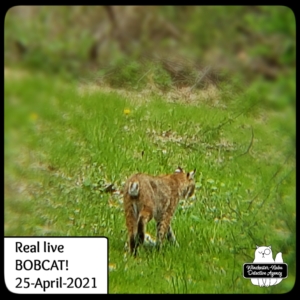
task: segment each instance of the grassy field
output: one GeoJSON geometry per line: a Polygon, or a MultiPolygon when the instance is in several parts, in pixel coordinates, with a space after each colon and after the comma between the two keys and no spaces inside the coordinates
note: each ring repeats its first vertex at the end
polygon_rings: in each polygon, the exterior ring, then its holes
{"type": "MultiPolygon", "coordinates": [[[[109,293],[285,293],[293,287],[295,280],[296,224],[295,177],[295,108],[285,104],[278,110],[269,109],[261,105],[267,93],[259,94],[253,89],[241,94],[226,96],[226,90],[217,91],[210,96],[208,91],[193,98],[175,97],[150,91],[146,93],[116,91],[87,84],[82,86],[75,82],[62,82],[60,78],[17,70],[5,70],[5,236],[107,236],[109,240],[109,293]],[[186,170],[197,169],[195,198],[180,202],[172,224],[180,246],[176,247],[166,244],[161,254],[142,247],[137,258],[130,257],[124,248],[127,238],[120,191],[126,178],[134,172],[157,174],[173,172],[179,165],[186,170]],[[253,261],[256,246],[272,245],[274,258],[277,252],[283,253],[283,259],[288,265],[289,276],[276,286],[267,288],[254,287],[249,280],[243,278],[242,267],[244,263],[253,261]],[[113,182],[115,193],[108,193],[106,187],[113,182]]],[[[147,231],[155,236],[155,223],[150,222],[147,231]]]]}

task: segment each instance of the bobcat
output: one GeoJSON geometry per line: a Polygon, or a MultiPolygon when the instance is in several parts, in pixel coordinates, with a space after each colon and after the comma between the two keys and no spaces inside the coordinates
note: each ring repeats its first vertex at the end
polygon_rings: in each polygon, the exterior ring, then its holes
{"type": "Polygon", "coordinates": [[[126,181],[124,188],[124,208],[126,221],[129,237],[129,245],[130,253],[136,255],[137,247],[145,241],[145,228],[147,223],[154,217],[157,225],[157,246],[160,248],[165,237],[170,241],[176,242],[176,240],[170,224],[173,215],[180,198],[187,198],[193,195],[195,188],[195,184],[194,177],[196,170],[186,173],[179,166],[173,174],[156,176],[152,176],[140,173],[133,175],[126,181]]]}

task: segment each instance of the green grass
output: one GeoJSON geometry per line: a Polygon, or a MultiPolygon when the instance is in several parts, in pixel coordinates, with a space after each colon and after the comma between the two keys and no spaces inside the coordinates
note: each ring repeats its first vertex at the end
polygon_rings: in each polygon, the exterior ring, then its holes
{"type": "MultiPolygon", "coordinates": [[[[107,236],[109,240],[109,262],[112,267],[109,276],[109,293],[285,293],[293,287],[295,280],[295,222],[296,218],[295,187],[295,111],[291,105],[282,106],[280,111],[267,110],[259,105],[265,95],[258,95],[253,90],[226,101],[227,109],[216,107],[201,99],[188,104],[182,102],[168,103],[163,96],[123,96],[116,92],[86,89],[80,92],[76,83],[61,82],[59,78],[30,73],[18,76],[6,75],[5,82],[5,236],[107,236]],[[107,184],[113,183],[119,191],[128,176],[135,172],[145,172],[150,174],[171,173],[179,165],[188,170],[197,168],[196,198],[180,203],[173,220],[173,227],[180,246],[175,248],[167,244],[160,253],[142,247],[137,258],[128,257],[124,248],[127,238],[121,196],[103,192],[107,184]],[[283,252],[283,258],[289,267],[289,277],[276,286],[265,289],[254,286],[242,276],[242,265],[253,260],[256,245],[272,245],[274,258],[277,252],[283,252]],[[124,109],[130,109],[130,114],[124,114],[124,109]]],[[[155,235],[155,225],[151,221],[147,231],[155,235]]]]}

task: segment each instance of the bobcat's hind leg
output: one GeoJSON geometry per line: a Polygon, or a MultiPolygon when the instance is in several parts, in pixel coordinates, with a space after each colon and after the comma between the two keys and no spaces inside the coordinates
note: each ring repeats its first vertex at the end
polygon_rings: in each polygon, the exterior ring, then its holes
{"type": "Polygon", "coordinates": [[[130,206],[125,209],[126,222],[127,230],[128,230],[129,246],[130,253],[136,255],[136,251],[137,245],[136,241],[137,225],[137,220],[136,215],[132,207],[130,206]]]}
{"type": "Polygon", "coordinates": [[[145,238],[146,224],[152,219],[152,215],[150,210],[144,209],[140,214],[137,227],[137,245],[145,243],[144,242],[145,238]]]}

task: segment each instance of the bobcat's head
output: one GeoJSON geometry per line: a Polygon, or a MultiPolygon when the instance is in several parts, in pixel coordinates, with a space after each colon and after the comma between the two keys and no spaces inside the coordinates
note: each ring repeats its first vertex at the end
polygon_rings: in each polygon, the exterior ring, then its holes
{"type": "Polygon", "coordinates": [[[185,173],[181,167],[178,167],[175,171],[176,175],[177,173],[179,177],[180,175],[182,179],[182,197],[186,199],[190,197],[194,194],[195,186],[195,182],[194,177],[196,170],[196,169],[187,173],[185,173]]]}

